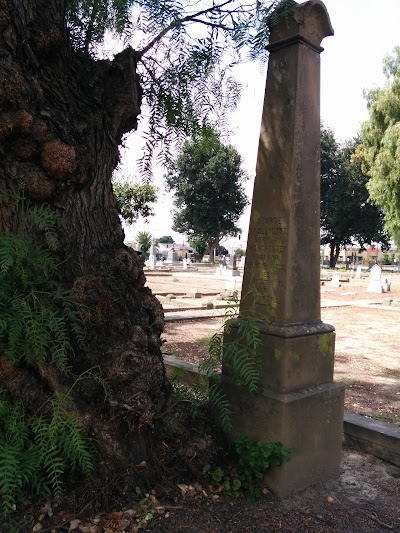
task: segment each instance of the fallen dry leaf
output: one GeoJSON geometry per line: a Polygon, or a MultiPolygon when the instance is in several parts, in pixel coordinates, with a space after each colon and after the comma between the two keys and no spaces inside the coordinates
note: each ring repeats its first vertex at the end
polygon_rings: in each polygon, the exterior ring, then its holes
{"type": "Polygon", "coordinates": [[[72,519],[70,523],[69,530],[73,530],[77,529],[81,522],[81,520],[79,519],[72,519]]]}

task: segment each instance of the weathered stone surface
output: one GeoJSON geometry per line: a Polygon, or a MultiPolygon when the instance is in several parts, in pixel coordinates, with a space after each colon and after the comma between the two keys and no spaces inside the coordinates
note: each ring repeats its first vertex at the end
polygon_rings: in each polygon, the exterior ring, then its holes
{"type": "Polygon", "coordinates": [[[243,311],[251,306],[256,297],[257,313],[272,322],[281,324],[320,321],[319,244],[320,163],[319,158],[320,130],[320,79],[319,36],[333,34],[328,15],[322,2],[312,1],[294,7],[293,19],[281,17],[279,26],[271,26],[269,63],[259,145],[250,225],[243,285],[244,300],[242,306],[243,311]]]}
{"type": "MultiPolygon", "coordinates": [[[[258,154],[239,319],[250,315],[257,319],[262,341],[262,368],[261,393],[255,397],[248,396],[241,386],[232,383],[227,365],[223,365],[223,388],[233,406],[234,418],[234,437],[242,431],[258,441],[278,441],[294,449],[291,462],[273,470],[268,477],[269,485],[277,494],[282,496],[339,473],[342,430],[344,389],[342,385],[333,383],[334,327],[322,323],[320,309],[320,159],[320,64],[321,40],[333,32],[325,6],[320,0],[311,0],[300,5],[293,2],[291,16],[279,18],[271,28],[269,49],[270,54],[258,154]]],[[[235,327],[225,341],[233,340],[238,331],[235,327]]]]}
{"type": "Polygon", "coordinates": [[[267,473],[266,480],[267,486],[278,496],[285,497],[312,484],[337,476],[340,471],[340,457],[342,444],[344,387],[340,384],[330,383],[286,394],[278,394],[264,387],[262,393],[253,397],[242,387],[232,383],[229,378],[223,376],[223,387],[229,398],[235,414],[232,433],[233,439],[243,433],[255,441],[280,442],[286,447],[292,448],[291,460],[267,473]]]}
{"type": "MultiPolygon", "coordinates": [[[[322,328],[316,334],[313,327],[309,335],[303,333],[305,325],[296,327],[292,327],[292,331],[284,330],[280,332],[275,328],[270,329],[274,334],[266,333],[270,328],[261,326],[262,356],[262,374],[261,385],[277,393],[289,393],[304,388],[332,382],[333,378],[335,335],[332,331],[332,327],[322,328]],[[278,333],[292,334],[292,337],[280,337],[278,333]]],[[[233,328],[229,335],[225,336],[224,342],[228,343],[236,338],[237,328],[233,328]]],[[[223,371],[225,375],[229,375],[229,368],[224,367],[223,371]]]]}

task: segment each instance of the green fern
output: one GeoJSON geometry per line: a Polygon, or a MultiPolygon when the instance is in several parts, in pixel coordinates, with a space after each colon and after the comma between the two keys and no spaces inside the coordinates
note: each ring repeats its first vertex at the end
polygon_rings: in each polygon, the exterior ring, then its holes
{"type": "Polygon", "coordinates": [[[67,470],[76,470],[81,472],[86,476],[90,476],[94,469],[94,462],[89,442],[83,439],[79,431],[77,418],[67,411],[68,396],[60,396],[51,400],[48,415],[40,414],[26,418],[20,405],[12,402],[7,398],[4,390],[0,389],[0,512],[6,515],[10,514],[24,494],[35,494],[41,491],[51,492],[57,500],[61,497],[63,489],[63,478],[67,470]]]}
{"type": "MultiPolygon", "coordinates": [[[[25,361],[32,364],[46,360],[51,361],[61,372],[68,373],[68,354],[72,351],[71,340],[72,335],[79,343],[83,342],[84,334],[78,310],[73,302],[69,292],[63,289],[60,283],[55,280],[57,266],[51,251],[20,235],[6,233],[0,237],[0,340],[10,361],[14,363],[25,361]]],[[[53,217],[45,218],[43,209],[37,212],[43,216],[42,227],[47,227],[53,217]]]]}
{"type": "Polygon", "coordinates": [[[232,412],[229,401],[227,399],[221,388],[220,383],[215,383],[209,388],[208,395],[208,404],[211,410],[213,410],[217,413],[220,422],[223,428],[227,431],[232,428],[232,412]]]}
{"type": "Polygon", "coordinates": [[[251,394],[256,394],[259,389],[259,384],[261,376],[261,359],[260,355],[262,345],[261,336],[257,321],[251,314],[237,320],[234,316],[238,309],[238,303],[235,299],[228,308],[225,322],[219,331],[212,336],[209,347],[209,355],[199,366],[200,370],[209,374],[215,371],[222,363],[222,358],[226,367],[230,370],[233,381],[238,382],[242,382],[251,394]],[[226,340],[235,329],[237,330],[233,340],[226,340]]]}

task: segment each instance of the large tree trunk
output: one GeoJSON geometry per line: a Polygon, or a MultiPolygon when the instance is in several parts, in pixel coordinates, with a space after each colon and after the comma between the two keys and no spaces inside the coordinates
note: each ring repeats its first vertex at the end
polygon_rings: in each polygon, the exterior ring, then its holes
{"type": "MultiPolygon", "coordinates": [[[[74,390],[85,429],[100,443],[105,464],[137,465],[144,460],[151,464],[151,429],[167,398],[169,389],[162,361],[160,336],[163,329],[163,309],[147,287],[140,258],[123,244],[123,234],[111,185],[111,174],[118,161],[118,148],[124,133],[136,128],[141,101],[141,92],[136,70],[135,51],[128,49],[116,56],[113,61],[102,61],[78,54],[71,47],[65,22],[63,0],[0,0],[0,185],[2,191],[12,191],[21,178],[25,183],[25,196],[34,202],[51,204],[61,215],[59,235],[62,280],[72,291],[83,312],[87,335],[85,349],[77,350],[70,362],[75,376],[98,364],[111,387],[111,400],[105,400],[100,388],[89,381],[83,381],[74,390]]],[[[28,389],[44,397],[57,388],[69,385],[68,379],[45,369],[21,367],[0,374],[0,383],[16,397],[24,398],[24,391],[28,389]]],[[[0,232],[13,231],[12,211],[3,205],[0,212],[0,232]]]]}

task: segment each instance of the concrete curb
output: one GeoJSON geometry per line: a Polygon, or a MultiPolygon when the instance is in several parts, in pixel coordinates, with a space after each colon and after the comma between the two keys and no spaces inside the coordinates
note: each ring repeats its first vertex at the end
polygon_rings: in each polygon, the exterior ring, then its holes
{"type": "Polygon", "coordinates": [[[393,464],[400,466],[400,427],[346,411],[344,414],[344,442],[353,448],[364,451],[393,464]]]}

